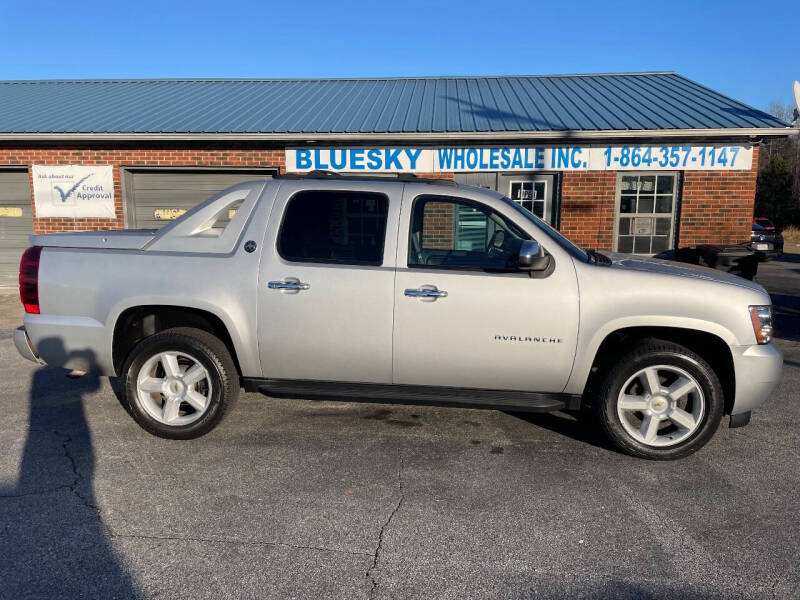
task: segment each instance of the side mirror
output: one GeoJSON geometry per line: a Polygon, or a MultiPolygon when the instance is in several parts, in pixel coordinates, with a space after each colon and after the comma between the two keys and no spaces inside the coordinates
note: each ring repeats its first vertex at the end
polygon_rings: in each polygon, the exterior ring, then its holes
{"type": "Polygon", "coordinates": [[[525,240],[521,243],[516,262],[516,268],[521,271],[544,271],[549,267],[551,259],[550,255],[546,255],[538,242],[534,240],[525,240]]]}

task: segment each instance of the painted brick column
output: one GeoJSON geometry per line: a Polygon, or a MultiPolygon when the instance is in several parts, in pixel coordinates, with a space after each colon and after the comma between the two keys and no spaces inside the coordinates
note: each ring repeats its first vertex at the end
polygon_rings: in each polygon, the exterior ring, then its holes
{"type": "Polygon", "coordinates": [[[616,186],[617,173],[612,171],[566,171],[562,173],[561,196],[561,212],[560,231],[568,238],[581,247],[608,250],[613,249],[613,238],[616,186]]]}
{"type": "Polygon", "coordinates": [[[759,146],[755,145],[753,151],[753,163],[751,169],[740,171],[684,171],[679,227],[678,247],[685,247],[708,243],[721,245],[736,244],[749,241],[753,214],[758,168],[759,146]]]}

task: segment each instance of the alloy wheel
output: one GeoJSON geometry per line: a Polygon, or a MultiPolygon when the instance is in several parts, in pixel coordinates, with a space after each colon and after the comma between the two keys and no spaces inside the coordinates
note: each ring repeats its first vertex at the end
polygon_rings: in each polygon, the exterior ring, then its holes
{"type": "Polygon", "coordinates": [[[696,379],[684,369],[671,365],[652,365],[639,370],[626,381],[619,394],[617,404],[617,414],[626,432],[637,441],[648,446],[665,447],[675,445],[690,437],[699,428],[705,413],[705,399],[703,391],[696,379]]]}
{"type": "Polygon", "coordinates": [[[212,395],[211,377],[206,368],[194,357],[183,352],[168,351],[157,354],[148,359],[139,371],[136,384],[137,398],[141,407],[154,419],[160,423],[171,426],[182,426],[191,424],[201,418],[208,409],[212,395]]]}

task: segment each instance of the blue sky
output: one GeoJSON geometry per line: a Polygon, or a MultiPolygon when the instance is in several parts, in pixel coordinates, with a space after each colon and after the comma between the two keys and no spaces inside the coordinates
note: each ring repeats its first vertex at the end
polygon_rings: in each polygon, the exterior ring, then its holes
{"type": "Polygon", "coordinates": [[[701,2],[513,2],[460,0],[451,2],[378,0],[372,2],[316,1],[252,2],[149,2],[16,2],[1,0],[0,79],[168,77],[331,77],[475,74],[535,74],[673,70],[763,110],[770,101],[791,102],[791,81],[800,77],[800,11],[796,2],[701,2]]]}

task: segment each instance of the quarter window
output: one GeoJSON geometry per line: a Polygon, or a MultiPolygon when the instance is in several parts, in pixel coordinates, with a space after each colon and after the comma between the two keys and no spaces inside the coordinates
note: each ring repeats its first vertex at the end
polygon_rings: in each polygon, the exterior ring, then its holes
{"type": "Polygon", "coordinates": [[[384,195],[375,193],[330,191],[310,191],[299,193],[291,198],[286,209],[278,241],[278,253],[287,261],[302,262],[380,265],[383,261],[383,253],[388,210],[388,198],[384,195]]]}
{"type": "Polygon", "coordinates": [[[415,202],[412,216],[409,249],[409,267],[419,267],[457,269],[505,270],[511,267],[511,260],[517,255],[521,241],[530,238],[511,222],[486,206],[466,200],[440,197],[420,197],[415,202]]]}
{"type": "Polygon", "coordinates": [[[652,174],[620,175],[618,179],[617,202],[617,214],[615,250],[624,253],[655,255],[673,247],[677,175],[673,173],[661,174],[652,174]]]}

